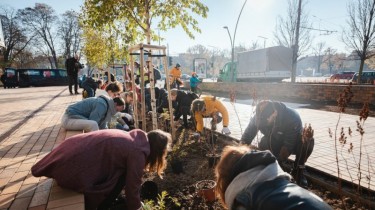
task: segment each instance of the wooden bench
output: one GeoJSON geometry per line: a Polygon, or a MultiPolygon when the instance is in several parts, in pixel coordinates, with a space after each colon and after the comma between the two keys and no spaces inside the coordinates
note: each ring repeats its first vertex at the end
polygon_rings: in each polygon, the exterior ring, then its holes
{"type": "MultiPolygon", "coordinates": [[[[55,181],[56,180],[52,180],[52,188],[51,188],[46,207],[47,210],[79,210],[83,210],[85,209],[84,204],[84,195],[67,189],[66,189],[59,187],[55,181]]],[[[82,133],[82,131],[66,131],[66,135],[64,140],[74,135],[82,133]]],[[[55,143],[59,144],[62,142],[57,142],[55,143]]]]}

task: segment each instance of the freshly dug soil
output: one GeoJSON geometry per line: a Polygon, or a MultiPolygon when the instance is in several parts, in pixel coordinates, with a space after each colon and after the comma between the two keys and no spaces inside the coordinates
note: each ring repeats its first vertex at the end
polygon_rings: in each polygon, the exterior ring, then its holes
{"type": "MultiPolygon", "coordinates": [[[[219,154],[226,145],[233,144],[219,137],[214,146],[205,142],[196,142],[193,139],[191,130],[185,129],[181,132],[185,134],[178,133],[182,136],[183,145],[178,148],[180,150],[172,151],[182,155],[178,158],[183,161],[183,172],[179,174],[174,174],[169,163],[162,180],[161,178],[149,175],[145,176],[145,180],[151,180],[157,183],[159,189],[159,193],[163,191],[167,192],[169,196],[165,199],[166,205],[166,209],[189,209],[193,210],[198,209],[209,210],[218,209],[216,210],[227,209],[218,200],[211,202],[207,202],[200,196],[196,187],[196,182],[203,180],[215,180],[214,168],[209,167],[207,154],[215,152],[219,154]],[[173,199],[177,200],[180,205],[176,205],[173,199]]],[[[320,197],[334,209],[368,209],[370,208],[362,207],[349,198],[342,198],[342,199],[333,193],[319,186],[309,186],[308,190],[309,190],[316,194],[320,197]],[[343,207],[343,203],[345,203],[345,208],[343,207]]],[[[169,160],[171,156],[175,157],[175,154],[169,154],[169,160]]]]}

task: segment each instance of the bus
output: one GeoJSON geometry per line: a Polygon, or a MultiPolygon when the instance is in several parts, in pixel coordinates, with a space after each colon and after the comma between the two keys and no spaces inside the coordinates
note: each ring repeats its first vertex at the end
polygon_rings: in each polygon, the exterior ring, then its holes
{"type": "Polygon", "coordinates": [[[68,79],[67,71],[63,69],[17,69],[18,75],[18,86],[21,87],[28,87],[32,86],[36,87],[41,86],[60,86],[67,85],[69,84],[68,79]]]}

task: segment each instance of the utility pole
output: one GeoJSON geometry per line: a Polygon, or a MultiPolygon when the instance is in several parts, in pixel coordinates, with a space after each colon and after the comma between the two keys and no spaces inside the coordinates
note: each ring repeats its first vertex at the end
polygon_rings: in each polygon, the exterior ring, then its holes
{"type": "Polygon", "coordinates": [[[296,73],[297,61],[298,53],[299,45],[298,47],[299,37],[300,22],[301,12],[301,8],[302,0],[299,0],[298,9],[297,23],[296,28],[295,42],[293,48],[292,72],[291,73],[291,82],[294,83],[295,83],[296,77],[296,73]]]}
{"type": "Polygon", "coordinates": [[[263,39],[264,41],[264,49],[266,46],[266,41],[268,38],[267,37],[259,36],[258,37],[263,39]]]}

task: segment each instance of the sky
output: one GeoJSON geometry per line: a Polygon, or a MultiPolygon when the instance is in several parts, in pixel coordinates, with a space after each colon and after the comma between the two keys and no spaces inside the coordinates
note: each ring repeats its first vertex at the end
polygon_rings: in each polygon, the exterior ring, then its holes
{"type": "MultiPolygon", "coordinates": [[[[209,7],[208,17],[205,19],[197,17],[201,33],[194,33],[195,39],[190,39],[180,27],[166,31],[160,31],[160,36],[165,39],[160,44],[168,46],[170,55],[175,55],[186,52],[189,47],[199,44],[213,50],[218,49],[222,50],[227,49],[231,49],[231,42],[227,30],[222,27],[227,26],[233,39],[235,33],[235,45],[244,45],[249,47],[256,41],[261,47],[265,46],[268,47],[276,45],[274,35],[277,17],[280,16],[285,17],[288,5],[286,0],[248,0],[244,8],[239,20],[236,33],[235,28],[238,17],[245,0],[203,0],[202,3],[209,7]]],[[[303,0],[306,4],[305,8],[309,15],[310,20],[314,29],[334,31],[328,35],[327,34],[316,30],[312,30],[313,39],[312,46],[316,45],[320,42],[325,42],[325,46],[335,49],[339,52],[349,53],[349,51],[341,41],[342,28],[346,26],[348,17],[347,12],[347,3],[354,0],[303,0]]],[[[46,3],[55,9],[59,15],[70,9],[80,11],[80,8],[85,0],[0,0],[0,5],[7,5],[16,9],[20,9],[33,6],[37,3],[46,3]]],[[[313,54],[312,49],[306,53],[309,55],[313,54]]]]}

